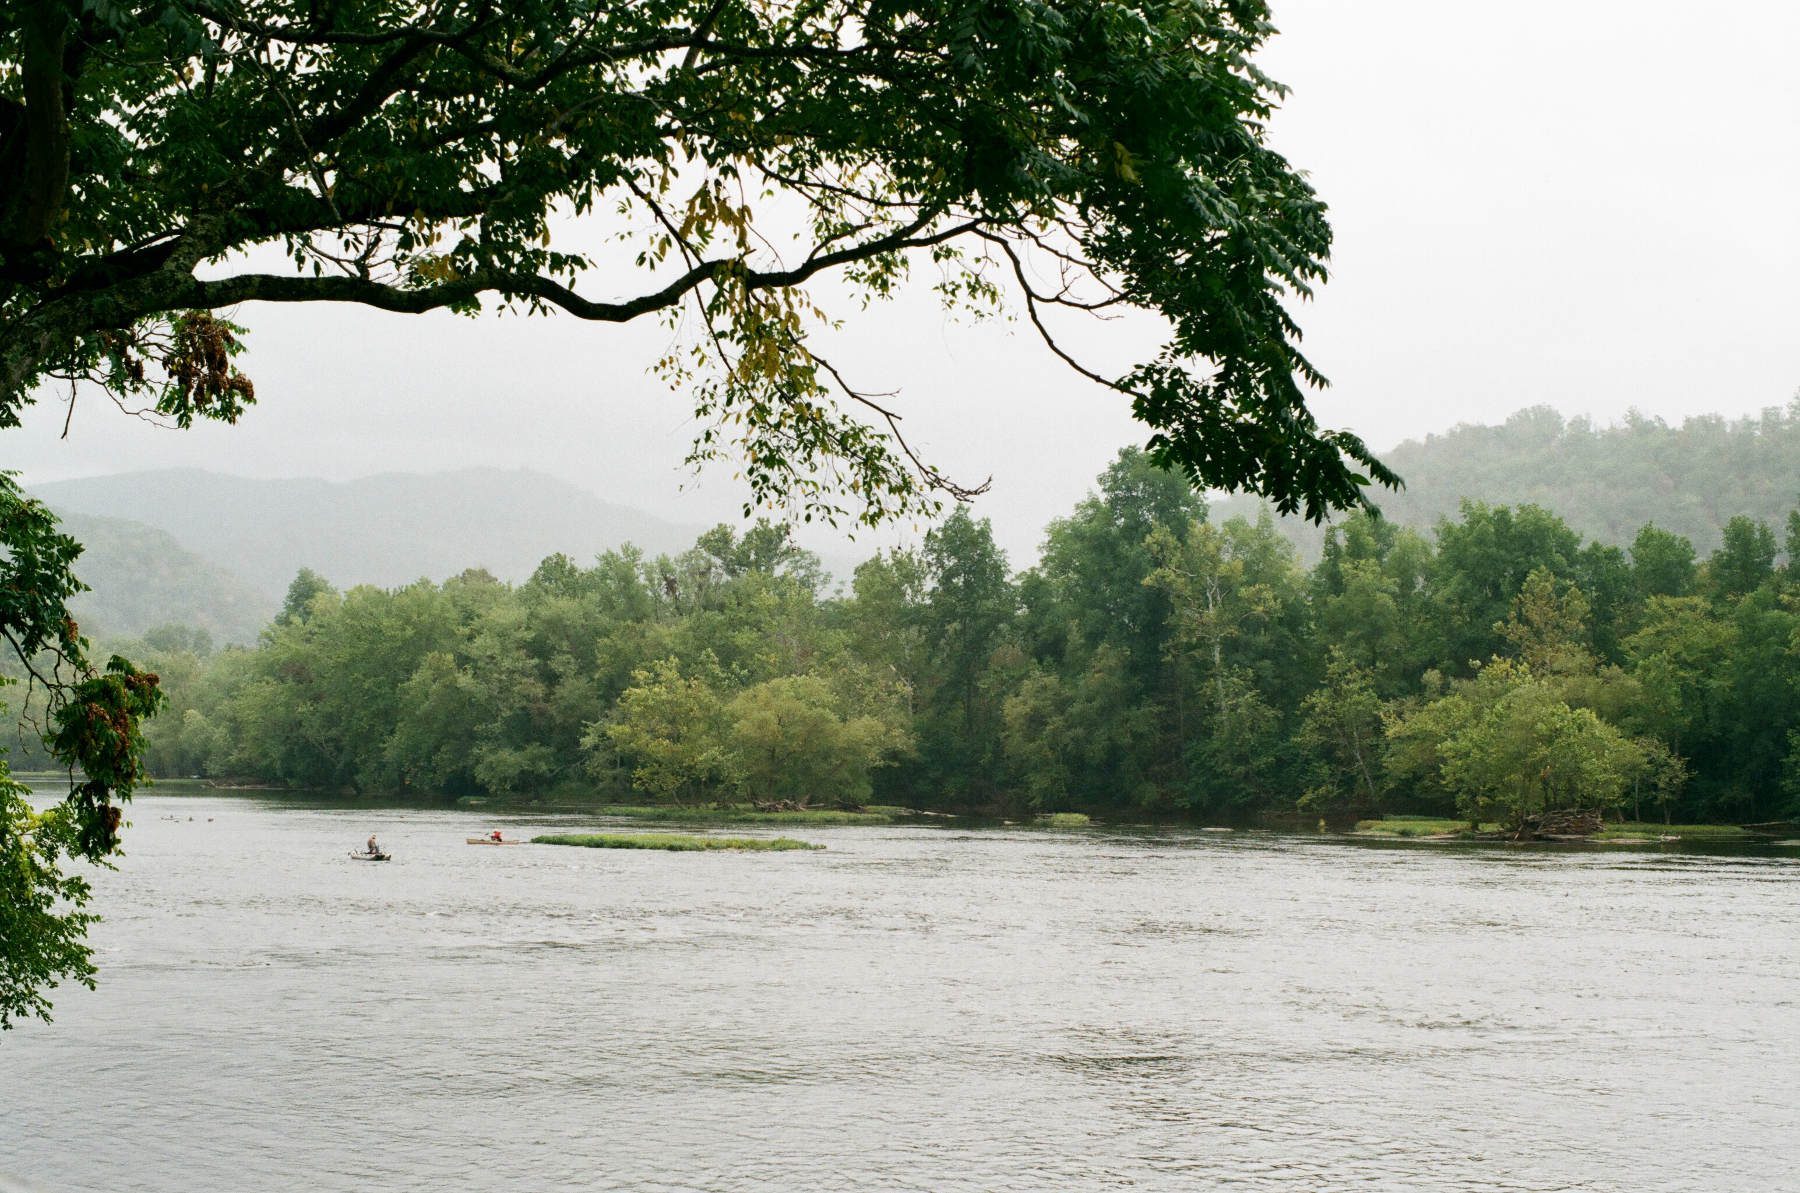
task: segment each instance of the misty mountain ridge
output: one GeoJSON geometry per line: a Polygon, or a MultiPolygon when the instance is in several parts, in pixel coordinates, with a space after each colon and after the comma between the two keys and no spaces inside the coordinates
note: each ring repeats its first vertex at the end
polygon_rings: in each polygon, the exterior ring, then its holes
{"type": "Polygon", "coordinates": [[[251,644],[280,607],[279,601],[245,583],[228,569],[188,549],[167,532],[145,524],[118,518],[95,517],[60,511],[61,528],[85,547],[73,570],[91,590],[71,598],[68,605],[88,636],[137,636],[154,627],[175,623],[206,629],[217,643],[251,644]]]}
{"type": "MultiPolygon", "coordinates": [[[[1380,457],[1408,482],[1403,492],[1371,490],[1386,519],[1428,534],[1443,516],[1455,520],[1464,498],[1496,505],[1536,504],[1557,514],[1586,538],[1627,548],[1645,522],[1689,538],[1703,556],[1719,545],[1721,529],[1733,516],[1746,515],[1765,521],[1780,534],[1787,512],[1800,504],[1800,402],[1770,408],[1755,416],[1731,420],[1715,414],[1686,418],[1679,427],[1633,412],[1616,425],[1598,426],[1584,416],[1567,419],[1547,405],[1524,408],[1499,425],[1462,424],[1441,435],[1406,441],[1380,457]]],[[[1298,517],[1277,517],[1277,524],[1309,561],[1318,559],[1325,531],[1298,517]]],[[[1211,517],[1216,522],[1240,514],[1255,519],[1262,502],[1251,496],[1214,499],[1211,517]]]]}
{"type": "Polygon", "coordinates": [[[65,480],[33,486],[32,491],[60,513],[133,520],[172,535],[179,543],[278,602],[298,569],[308,566],[342,589],[365,583],[389,589],[424,577],[437,580],[481,566],[503,580],[522,581],[548,556],[560,552],[585,562],[604,551],[632,542],[649,554],[687,550],[703,528],[676,524],[599,498],[576,486],[527,469],[471,468],[432,474],[388,473],[338,483],[317,478],[253,479],[184,468],[65,480]]]}

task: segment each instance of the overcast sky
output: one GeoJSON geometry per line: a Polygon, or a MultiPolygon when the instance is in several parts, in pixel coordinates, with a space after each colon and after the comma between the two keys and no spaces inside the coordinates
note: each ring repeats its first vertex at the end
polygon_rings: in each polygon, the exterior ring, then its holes
{"type": "MultiPolygon", "coordinates": [[[[1439,0],[1276,0],[1278,36],[1261,61],[1294,92],[1273,125],[1274,145],[1313,177],[1337,233],[1331,283],[1299,313],[1309,355],[1335,383],[1315,404],[1323,424],[1356,430],[1378,448],[1539,403],[1609,422],[1633,407],[1675,421],[1697,412],[1739,415],[1791,400],[1800,381],[1800,4],[1779,0],[1697,7],[1660,2],[1447,4],[1439,0]]],[[[591,326],[572,320],[392,316],[361,310],[250,305],[237,314],[252,330],[246,364],[261,402],[240,427],[171,432],[122,415],[91,390],[82,396],[63,441],[64,404],[45,399],[6,440],[8,460],[29,482],[153,467],[194,466],[243,475],[348,477],[482,465],[538,468],[616,501],[688,523],[735,517],[738,497],[726,474],[693,481],[678,467],[693,430],[686,404],[645,372],[670,339],[661,325],[591,326]]],[[[911,438],[958,480],[995,479],[977,512],[990,517],[1016,564],[1028,563],[1047,519],[1067,511],[1119,446],[1143,439],[1120,400],[1070,375],[1017,325],[960,326],[920,294],[854,318],[832,354],[867,389],[897,389],[911,438]]],[[[1096,354],[1129,330],[1113,326],[1078,337],[1096,354]]]]}

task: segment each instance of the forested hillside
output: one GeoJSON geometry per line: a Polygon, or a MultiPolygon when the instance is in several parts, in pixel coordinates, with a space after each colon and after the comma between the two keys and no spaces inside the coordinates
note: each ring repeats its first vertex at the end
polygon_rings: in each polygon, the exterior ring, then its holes
{"type": "Polygon", "coordinates": [[[721,525],[678,556],[607,551],[590,567],[553,555],[519,586],[471,569],[445,582],[340,591],[309,571],[292,581],[284,608],[257,649],[204,653],[170,630],[155,641],[115,644],[161,674],[174,705],[148,729],[157,772],[312,787],[623,801],[785,800],[1236,818],[1273,813],[1328,816],[1404,810],[1510,823],[1559,807],[1756,822],[1796,811],[1800,758],[1800,573],[1781,560],[1800,546],[1800,514],[1772,526],[1740,515],[1721,529],[1721,547],[1700,558],[1687,537],[1644,524],[1626,549],[1583,540],[1561,517],[1540,507],[1466,505],[1428,537],[1392,522],[1353,518],[1327,535],[1321,563],[1307,570],[1269,519],[1216,521],[1183,482],[1126,450],[1073,512],[1048,526],[1040,563],[1014,575],[984,522],[959,509],[915,551],[892,551],[861,566],[847,595],[824,596],[818,562],[766,523],[741,536],[721,525]]]}
{"type": "Polygon", "coordinates": [[[178,623],[206,630],[215,643],[254,644],[260,631],[278,607],[278,602],[251,588],[225,568],[189,550],[168,533],[139,522],[61,512],[62,526],[85,546],[74,571],[91,589],[68,602],[87,633],[106,636],[138,635],[159,626],[178,623]]]}
{"type": "MultiPolygon", "coordinates": [[[[1701,553],[1719,546],[1721,530],[1733,516],[1746,515],[1778,525],[1800,493],[1800,403],[1734,421],[1715,415],[1690,418],[1675,428],[1660,420],[1633,416],[1614,426],[1598,427],[1582,417],[1568,421],[1548,406],[1523,409],[1499,426],[1461,425],[1445,434],[1404,442],[1382,456],[1408,482],[1405,491],[1378,495],[1384,516],[1398,524],[1428,533],[1441,517],[1454,516],[1464,498],[1500,505],[1536,504],[1559,512],[1578,534],[1609,545],[1626,546],[1646,521],[1690,539],[1701,553]]],[[[1277,523],[1311,561],[1318,559],[1324,532],[1299,520],[1282,518],[1277,523]]],[[[1220,514],[1256,517],[1256,502],[1236,499],[1220,503],[1220,514]]]]}
{"type": "Polygon", "coordinates": [[[188,469],[67,480],[34,486],[32,492],[57,510],[103,517],[124,517],[156,527],[261,590],[271,604],[276,603],[299,568],[313,568],[349,584],[399,585],[480,565],[501,578],[524,580],[545,556],[559,551],[585,558],[630,541],[651,552],[678,551],[692,541],[699,528],[679,526],[600,499],[572,485],[532,471],[478,468],[425,475],[395,473],[338,483],[314,478],[250,479],[188,469]]]}

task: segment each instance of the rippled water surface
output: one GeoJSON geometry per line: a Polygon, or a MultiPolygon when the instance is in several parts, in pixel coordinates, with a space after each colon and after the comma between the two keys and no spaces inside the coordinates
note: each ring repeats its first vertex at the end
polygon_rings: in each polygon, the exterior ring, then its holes
{"type": "Polygon", "coordinates": [[[133,806],[128,858],[98,881],[100,991],[60,990],[54,1025],[26,1024],[0,1038],[0,1170],[48,1190],[441,1189],[1087,1190],[1128,1189],[1734,1190],[1800,1188],[1800,895],[1797,849],[1762,848],[1737,855],[1384,844],[1255,833],[916,827],[788,829],[828,851],[750,854],[467,847],[464,838],[497,825],[522,835],[593,819],[437,810],[359,810],[246,798],[146,797],[133,806]],[[345,856],[373,830],[397,857],[383,866],[345,856]]]}

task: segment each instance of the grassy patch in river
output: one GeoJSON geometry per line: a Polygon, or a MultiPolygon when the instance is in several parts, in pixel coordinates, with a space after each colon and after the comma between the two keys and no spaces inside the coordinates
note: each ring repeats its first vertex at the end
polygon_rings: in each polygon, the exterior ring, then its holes
{"type": "MultiPolygon", "coordinates": [[[[1469,822],[1464,819],[1451,819],[1416,816],[1400,816],[1357,822],[1354,832],[1361,834],[1405,838],[1453,835],[1469,831],[1469,822]]],[[[1482,824],[1483,831],[1493,832],[1500,830],[1499,824],[1482,824]]]]}
{"type": "Polygon", "coordinates": [[[726,850],[745,851],[819,850],[826,847],[788,838],[706,837],[688,834],[552,834],[533,837],[533,843],[598,848],[688,851],[726,850]]]}

